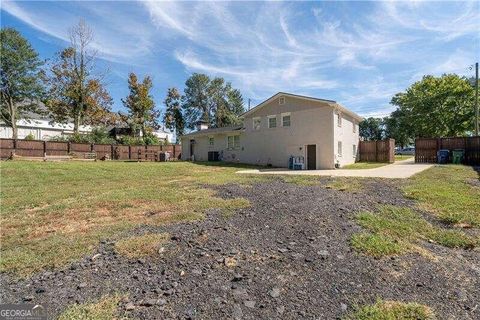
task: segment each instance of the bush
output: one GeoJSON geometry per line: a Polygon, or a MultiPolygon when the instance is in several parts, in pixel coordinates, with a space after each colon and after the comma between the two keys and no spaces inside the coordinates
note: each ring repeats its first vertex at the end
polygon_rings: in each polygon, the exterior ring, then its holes
{"type": "Polygon", "coordinates": [[[35,140],[35,136],[31,133],[30,133],[26,136],[25,136],[24,140],[35,140]]]}
{"type": "Polygon", "coordinates": [[[109,136],[109,134],[105,127],[95,127],[90,133],[86,134],[76,134],[64,136],[55,136],[49,139],[52,141],[65,142],[84,143],[108,144],[116,144],[116,140],[109,136]]]}

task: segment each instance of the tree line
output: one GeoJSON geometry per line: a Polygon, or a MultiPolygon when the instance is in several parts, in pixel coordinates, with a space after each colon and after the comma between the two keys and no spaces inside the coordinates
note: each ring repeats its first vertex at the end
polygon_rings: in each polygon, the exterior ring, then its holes
{"type": "Polygon", "coordinates": [[[105,79],[108,74],[97,67],[97,52],[92,47],[94,35],[92,29],[82,20],[69,30],[70,45],[59,52],[49,61],[42,61],[30,43],[14,28],[2,28],[0,32],[1,46],[0,72],[1,76],[1,119],[8,126],[12,128],[13,138],[17,138],[17,120],[28,119],[32,113],[48,115],[55,123],[73,123],[74,138],[78,140],[85,139],[79,136],[79,127],[87,125],[97,127],[92,135],[94,137],[100,136],[104,138],[106,126],[125,126],[130,128],[131,138],[137,142],[150,143],[156,142],[152,132],[158,129],[162,123],[179,137],[188,129],[193,129],[198,121],[204,121],[212,127],[220,127],[240,124],[244,108],[244,101],[240,91],[220,77],[211,78],[204,74],[194,74],[186,81],[183,94],[175,87],[168,88],[164,102],[166,111],[162,115],[152,94],[153,88],[152,77],[148,75],[141,79],[133,72],[129,74],[128,81],[129,94],[121,100],[126,112],[112,112],[113,100],[106,87],[105,79]],[[39,108],[42,103],[47,108],[39,108]]]}
{"type": "Polygon", "coordinates": [[[382,118],[369,117],[360,123],[360,136],[367,140],[379,140],[387,138],[394,138],[397,145],[403,147],[414,143],[415,138],[420,137],[424,138],[441,137],[468,136],[473,135],[475,124],[475,79],[463,77],[456,74],[445,74],[438,77],[428,75],[413,84],[403,92],[395,94],[391,100],[391,104],[397,108],[389,116],[382,118]]]}

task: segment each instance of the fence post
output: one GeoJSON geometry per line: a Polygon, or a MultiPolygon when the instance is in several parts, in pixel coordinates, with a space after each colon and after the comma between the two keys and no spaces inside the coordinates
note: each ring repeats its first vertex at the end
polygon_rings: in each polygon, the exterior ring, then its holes
{"type": "Polygon", "coordinates": [[[114,146],[115,145],[111,144],[111,158],[109,159],[114,160],[114,146]]]}
{"type": "Polygon", "coordinates": [[[71,143],[69,140],[67,143],[67,154],[70,154],[71,152],[71,143]]]}
{"type": "Polygon", "coordinates": [[[128,149],[129,160],[131,160],[131,144],[130,146],[129,144],[128,149]]]}
{"type": "Polygon", "coordinates": [[[43,141],[43,153],[45,158],[46,156],[46,150],[47,152],[46,145],[46,141],[43,141]]]}
{"type": "Polygon", "coordinates": [[[173,158],[177,159],[176,158],[176,146],[177,145],[173,144],[173,150],[172,148],[173,158]]]}
{"type": "Polygon", "coordinates": [[[91,148],[90,152],[93,152],[94,150],[94,143],[91,143],[90,150],[91,148]]]}

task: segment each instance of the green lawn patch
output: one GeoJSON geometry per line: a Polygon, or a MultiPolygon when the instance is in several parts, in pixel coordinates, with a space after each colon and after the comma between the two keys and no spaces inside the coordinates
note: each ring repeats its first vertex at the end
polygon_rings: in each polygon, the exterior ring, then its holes
{"type": "Polygon", "coordinates": [[[42,269],[60,267],[93,252],[100,240],[114,237],[118,234],[143,224],[155,225],[201,219],[207,209],[216,208],[227,214],[250,204],[246,199],[223,199],[215,196],[215,191],[204,186],[217,184],[236,183],[247,185],[265,179],[261,176],[250,176],[234,174],[244,166],[203,163],[171,162],[166,163],[108,162],[42,162],[8,161],[0,163],[1,175],[0,203],[2,232],[0,236],[1,246],[0,270],[14,273],[20,276],[27,276],[42,269]]]}
{"type": "Polygon", "coordinates": [[[415,156],[411,155],[395,155],[394,157],[395,161],[400,161],[404,160],[411,159],[415,156]]]}
{"type": "Polygon", "coordinates": [[[429,307],[416,303],[406,303],[395,301],[383,301],[379,300],[375,304],[362,307],[346,318],[352,320],[431,320],[435,319],[434,313],[432,311],[429,307]]]}
{"type": "Polygon", "coordinates": [[[436,166],[412,177],[404,188],[404,191],[407,197],[417,200],[420,208],[429,212],[437,216],[445,222],[453,224],[462,224],[473,227],[480,227],[480,187],[471,182],[479,180],[479,173],[475,171],[472,167],[457,165],[449,165],[445,166],[436,166]]]}
{"type": "Polygon", "coordinates": [[[145,234],[145,235],[129,237],[118,241],[115,244],[115,250],[120,254],[125,256],[129,258],[140,258],[146,256],[152,256],[157,255],[162,244],[167,243],[169,234],[165,233],[158,234],[145,234]]]}
{"type": "Polygon", "coordinates": [[[119,294],[114,296],[108,296],[104,297],[98,301],[89,303],[81,304],[76,304],[69,307],[59,316],[58,320],[101,320],[122,319],[126,319],[126,317],[124,318],[119,317],[118,310],[118,305],[122,298],[119,294]]]}
{"type": "Polygon", "coordinates": [[[416,247],[421,240],[428,241],[432,241],[444,246],[452,248],[463,248],[468,249],[477,246],[480,240],[469,236],[462,232],[457,230],[451,230],[432,225],[419,214],[410,208],[404,208],[392,206],[380,206],[377,212],[361,212],[356,217],[357,222],[369,232],[353,235],[351,242],[352,247],[361,252],[378,257],[416,251],[416,247]]]}
{"type": "Polygon", "coordinates": [[[389,164],[390,163],[372,162],[356,162],[356,163],[344,166],[340,169],[371,169],[381,167],[389,164]]]}

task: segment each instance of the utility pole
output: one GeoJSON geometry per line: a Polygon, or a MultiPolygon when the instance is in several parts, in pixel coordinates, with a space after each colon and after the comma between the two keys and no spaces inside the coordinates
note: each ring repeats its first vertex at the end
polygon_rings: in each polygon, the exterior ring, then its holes
{"type": "MultiPolygon", "coordinates": [[[[251,103],[251,99],[249,97],[248,102],[248,110],[250,110],[251,103]]],[[[478,78],[478,77],[477,76],[477,78],[478,78]]]]}
{"type": "Polygon", "coordinates": [[[476,71],[475,84],[475,135],[478,136],[479,136],[479,107],[478,103],[479,77],[479,72],[478,67],[479,69],[479,64],[480,63],[476,62],[475,67],[476,71]]]}

